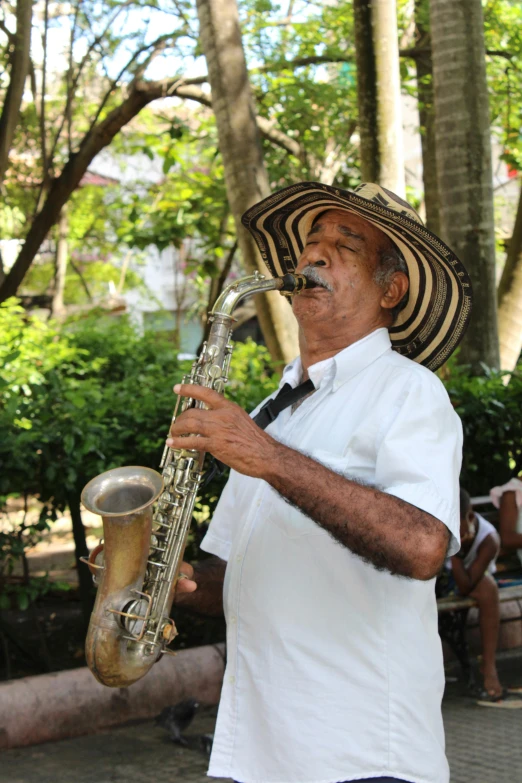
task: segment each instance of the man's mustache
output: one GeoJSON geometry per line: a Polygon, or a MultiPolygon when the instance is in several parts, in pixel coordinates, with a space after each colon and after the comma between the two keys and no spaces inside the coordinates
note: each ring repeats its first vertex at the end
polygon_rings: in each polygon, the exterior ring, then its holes
{"type": "Polygon", "coordinates": [[[334,290],[332,284],[324,278],[315,266],[310,265],[306,265],[301,271],[303,275],[328,291],[331,292],[334,290]]]}

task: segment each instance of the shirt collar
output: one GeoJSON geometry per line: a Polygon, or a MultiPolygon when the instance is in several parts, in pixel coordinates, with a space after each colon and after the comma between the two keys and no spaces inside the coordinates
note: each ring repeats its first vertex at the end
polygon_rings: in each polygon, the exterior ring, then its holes
{"type": "MultiPolygon", "coordinates": [[[[342,385],[371,364],[388,350],[391,350],[391,343],[387,328],[381,327],[341,351],[333,357],[310,366],[308,371],[311,379],[317,388],[321,385],[322,381],[333,376],[333,390],[335,391],[342,385]]],[[[302,364],[299,356],[293,362],[285,367],[281,381],[280,386],[289,383],[293,388],[301,382],[302,370],[302,364]]]]}

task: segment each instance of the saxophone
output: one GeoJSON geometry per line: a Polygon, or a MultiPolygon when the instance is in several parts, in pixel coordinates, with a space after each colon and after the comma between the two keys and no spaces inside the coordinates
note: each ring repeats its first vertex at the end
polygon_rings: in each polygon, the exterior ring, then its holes
{"type": "MultiPolygon", "coordinates": [[[[90,511],[101,516],[103,523],[103,543],[94,549],[86,560],[98,589],[86,639],[86,662],[98,681],[110,687],[126,687],[139,680],[164,653],[173,653],[167,648],[178,633],[173,620],[169,617],[199,486],[204,475],[204,452],[186,449],[171,449],[166,445],[160,465],[163,474],[144,467],[123,467],[107,471],[90,481],[82,492],[82,504],[90,511]]],[[[267,280],[257,272],[228,286],[217,300],[209,316],[211,326],[208,338],[183,383],[201,385],[223,394],[227,381],[232,350],[231,338],[235,307],[247,296],[272,290],[291,296],[317,284],[302,275],[292,274],[267,280]]],[[[205,407],[200,401],[178,396],[172,421],[182,412],[191,407],[205,407]]]]}

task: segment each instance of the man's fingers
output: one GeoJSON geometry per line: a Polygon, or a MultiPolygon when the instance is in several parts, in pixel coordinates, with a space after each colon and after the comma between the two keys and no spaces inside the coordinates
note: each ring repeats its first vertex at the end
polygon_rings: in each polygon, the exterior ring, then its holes
{"type": "Polygon", "coordinates": [[[181,414],[171,426],[170,433],[172,437],[183,435],[187,435],[196,434],[205,436],[209,434],[209,421],[205,415],[206,411],[202,411],[198,409],[190,409],[181,414]]]}
{"type": "Polygon", "coordinates": [[[192,565],[188,563],[183,561],[181,564],[180,569],[180,573],[189,578],[190,579],[193,577],[194,573],[194,569],[192,565]]]}
{"type": "Polygon", "coordinates": [[[227,402],[222,395],[215,391],[199,385],[191,384],[176,384],[174,387],[174,392],[183,396],[192,398],[206,403],[209,407],[214,408],[220,407],[227,402]]]}
{"type": "Polygon", "coordinates": [[[197,583],[192,578],[194,574],[194,568],[188,563],[183,562],[181,565],[176,589],[179,593],[183,592],[187,593],[194,592],[197,588],[197,583]]]}
{"type": "Polygon", "coordinates": [[[189,593],[194,592],[197,588],[197,583],[194,581],[187,578],[180,574],[177,584],[176,588],[177,592],[182,593],[189,593]]]}
{"type": "Polygon", "coordinates": [[[171,448],[178,449],[185,449],[199,451],[208,451],[207,445],[210,439],[204,437],[188,435],[183,435],[181,436],[170,437],[166,440],[166,444],[171,448]]]}

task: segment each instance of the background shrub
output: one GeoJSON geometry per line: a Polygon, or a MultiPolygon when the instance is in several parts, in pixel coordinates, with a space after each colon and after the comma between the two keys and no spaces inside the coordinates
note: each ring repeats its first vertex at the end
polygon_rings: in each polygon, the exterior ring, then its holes
{"type": "MultiPolygon", "coordinates": [[[[79,509],[80,490],[94,476],[115,466],[135,464],[158,468],[175,401],[172,388],[190,368],[191,362],[178,362],[176,346],[163,335],[152,332],[139,333],[125,316],[115,317],[93,312],[86,317],[71,319],[61,326],[29,317],[14,299],[0,306],[0,330],[4,338],[0,351],[0,505],[10,495],[37,496],[44,505],[39,522],[0,536],[0,574],[8,578],[15,560],[23,556],[24,547],[34,542],[66,506],[79,509]]],[[[513,373],[507,385],[505,375],[490,371],[481,377],[470,377],[465,369],[452,363],[445,368],[444,382],[454,406],[462,420],[465,437],[462,482],[472,494],[484,494],[522,468],[522,374],[513,373]]],[[[249,411],[277,387],[278,378],[266,349],[250,341],[235,345],[227,396],[249,411]]],[[[192,560],[202,556],[198,547],[227,476],[217,476],[202,492],[196,507],[196,519],[186,556],[192,560]]],[[[25,605],[28,599],[19,597],[19,603],[25,605]]],[[[38,592],[31,586],[30,598],[38,592]]]]}

